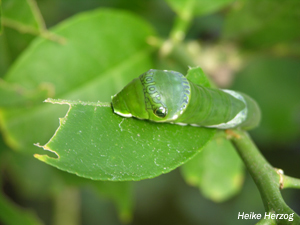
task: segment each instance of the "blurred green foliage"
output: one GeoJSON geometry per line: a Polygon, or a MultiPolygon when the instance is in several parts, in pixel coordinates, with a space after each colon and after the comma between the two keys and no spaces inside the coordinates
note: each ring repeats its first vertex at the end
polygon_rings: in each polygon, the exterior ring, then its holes
{"type": "Polygon", "coordinates": [[[260,127],[252,134],[260,143],[265,144],[275,142],[279,144],[283,144],[297,140],[299,138],[300,130],[300,126],[299,122],[300,116],[300,103],[299,98],[300,94],[300,90],[299,86],[300,82],[300,64],[298,59],[290,58],[259,57],[250,61],[243,70],[238,73],[233,88],[247,93],[255,99],[256,99],[262,110],[263,118],[260,127]]]}
{"type": "Polygon", "coordinates": [[[299,12],[300,3],[299,1],[289,0],[282,4],[282,1],[278,0],[254,0],[252,1],[239,1],[230,13],[228,13],[225,24],[223,35],[225,39],[233,39],[241,42],[244,47],[252,49],[270,47],[279,44],[292,42],[298,38],[300,34],[299,25],[298,21],[300,16],[300,10],[299,12]]]}
{"type": "Polygon", "coordinates": [[[240,189],[243,182],[243,164],[237,153],[229,140],[220,137],[212,140],[204,149],[204,150],[187,163],[181,167],[183,176],[188,184],[199,187],[204,196],[216,202],[222,202],[234,196],[240,189]]]}
{"type": "MultiPolygon", "coordinates": [[[[120,220],[136,224],[236,224],[238,212],[248,212],[263,213],[263,206],[254,183],[246,174],[244,187],[235,191],[241,193],[224,203],[215,203],[203,197],[197,188],[187,186],[177,170],[154,179],[135,182],[108,182],[87,180],[65,172],[60,171],[33,158],[32,153],[46,154],[32,144],[36,142],[46,143],[60,123],[57,118],[65,115],[67,107],[58,107],[40,102],[44,95],[55,97],[96,101],[106,101],[129,81],[150,68],[179,70],[185,72],[189,63],[199,65],[219,86],[239,90],[252,96],[261,106],[263,117],[261,126],[251,132],[262,152],[273,165],[291,173],[296,177],[300,177],[299,159],[300,155],[300,31],[299,27],[300,15],[300,1],[292,0],[283,1],[277,0],[200,1],[186,0],[148,0],[144,1],[108,0],[28,0],[24,1],[2,0],[0,48],[0,81],[0,162],[2,193],[0,201],[0,222],[7,224],[19,224],[19,219],[31,224],[75,224],[71,218],[76,214],[76,224],[121,224],[120,220]],[[44,22],[48,28],[58,24],[53,30],[58,30],[67,24],[66,20],[76,21],[77,14],[83,12],[90,16],[94,9],[103,10],[108,8],[119,17],[125,14],[132,18],[131,22],[119,20],[111,21],[107,19],[88,27],[83,24],[80,28],[60,34],[69,37],[72,41],[64,45],[52,40],[45,33],[44,22]],[[168,55],[161,53],[166,39],[170,35],[176,15],[182,16],[192,4],[192,11],[185,41],[176,49],[168,55]],[[99,76],[107,70],[110,75],[123,61],[123,67],[116,72],[124,74],[124,80],[117,79],[114,87],[95,82],[93,87],[103,94],[101,98],[88,88],[84,90],[89,95],[82,95],[78,92],[72,92],[91,76],[99,76]],[[135,54],[135,49],[146,48],[145,58],[137,56],[135,63],[131,64],[124,60],[135,54]],[[68,202],[68,195],[63,193],[69,193],[74,202],[63,206],[69,208],[68,213],[60,215],[62,203],[68,202]],[[45,42],[45,49],[37,49],[41,42],[45,42]]],[[[206,161],[208,170],[202,170],[206,184],[217,185],[215,189],[199,185],[205,196],[217,201],[210,193],[224,185],[229,188],[222,179],[218,179],[212,163],[206,161]]],[[[288,204],[299,214],[299,193],[285,190],[283,195],[288,204]]],[[[203,153],[208,160],[215,160],[216,166],[220,166],[219,159],[206,149],[203,153]]],[[[239,162],[232,157],[228,157],[228,163],[240,168],[239,162]]],[[[254,224],[252,220],[242,220],[238,224],[254,224]]],[[[230,166],[228,171],[235,173],[230,166]]],[[[107,75],[104,79],[113,79],[107,75]]],[[[238,182],[244,179],[240,176],[238,182]]]]}

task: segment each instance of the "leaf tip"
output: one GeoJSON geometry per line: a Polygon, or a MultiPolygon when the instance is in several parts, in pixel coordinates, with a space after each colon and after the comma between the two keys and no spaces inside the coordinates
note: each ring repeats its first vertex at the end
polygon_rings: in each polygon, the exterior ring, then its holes
{"type": "Polygon", "coordinates": [[[34,157],[40,160],[41,161],[45,162],[48,160],[46,159],[50,157],[46,155],[34,154],[34,157]]]}
{"type": "Polygon", "coordinates": [[[188,185],[193,186],[198,186],[200,183],[201,185],[201,183],[198,176],[190,176],[186,178],[186,183],[187,181],[188,185]]]}

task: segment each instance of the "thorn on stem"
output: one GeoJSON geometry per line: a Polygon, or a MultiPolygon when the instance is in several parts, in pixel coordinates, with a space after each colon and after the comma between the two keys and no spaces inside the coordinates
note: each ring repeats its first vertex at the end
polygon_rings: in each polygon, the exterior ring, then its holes
{"type": "Polygon", "coordinates": [[[275,168],[276,173],[280,176],[279,185],[280,189],[283,189],[284,181],[283,174],[284,176],[284,171],[281,169],[279,169],[275,168]]]}

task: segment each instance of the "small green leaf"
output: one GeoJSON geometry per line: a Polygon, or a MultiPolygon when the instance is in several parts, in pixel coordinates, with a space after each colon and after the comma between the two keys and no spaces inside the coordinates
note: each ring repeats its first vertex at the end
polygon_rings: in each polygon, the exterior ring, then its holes
{"type": "Polygon", "coordinates": [[[51,165],[63,170],[76,174],[80,176],[97,180],[110,180],[115,181],[138,180],[152,178],[171,171],[194,157],[209,140],[213,135],[216,129],[211,129],[188,126],[182,126],[170,124],[162,124],[139,120],[132,118],[123,118],[113,113],[109,103],[94,103],[76,102],[60,100],[48,100],[49,102],[61,104],[68,104],[70,108],[65,118],[60,120],[60,126],[52,138],[43,148],[56,153],[59,158],[52,158],[46,155],[35,155],[35,157],[51,165]]]}
{"type": "Polygon", "coordinates": [[[194,68],[189,68],[189,69],[186,76],[187,79],[195,84],[200,85],[206,87],[212,87],[212,83],[204,73],[202,69],[199,67],[192,67],[194,68]]]}
{"type": "Polygon", "coordinates": [[[200,188],[204,196],[217,202],[224,201],[237,194],[241,187],[243,180],[243,168],[242,163],[238,155],[230,141],[223,137],[217,137],[210,141],[203,151],[190,161],[182,166],[181,169],[183,175],[187,183],[200,188]]]}
{"type": "Polygon", "coordinates": [[[200,0],[202,1],[196,0],[166,0],[168,4],[172,7],[175,12],[183,17],[190,16],[200,16],[207,14],[212,13],[228,5],[234,1],[235,0],[200,0]]]}

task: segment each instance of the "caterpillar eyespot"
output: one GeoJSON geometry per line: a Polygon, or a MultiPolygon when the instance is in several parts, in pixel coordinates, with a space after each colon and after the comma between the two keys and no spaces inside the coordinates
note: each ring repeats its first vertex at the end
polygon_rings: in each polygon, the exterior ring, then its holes
{"type": "Polygon", "coordinates": [[[255,127],[259,124],[261,115],[260,110],[256,102],[251,98],[245,94],[230,90],[224,90],[213,88],[205,87],[198,83],[194,83],[179,72],[164,70],[156,70],[152,69],[141,75],[126,86],[118,93],[112,97],[112,103],[114,112],[122,116],[127,117],[131,115],[136,118],[149,120],[155,122],[166,122],[174,124],[186,124],[194,126],[200,126],[212,128],[226,129],[240,126],[244,129],[251,129],[255,127]]]}
{"type": "Polygon", "coordinates": [[[167,114],[167,109],[163,107],[159,107],[159,108],[153,110],[155,111],[153,111],[156,116],[162,118],[164,118],[167,114]]]}

